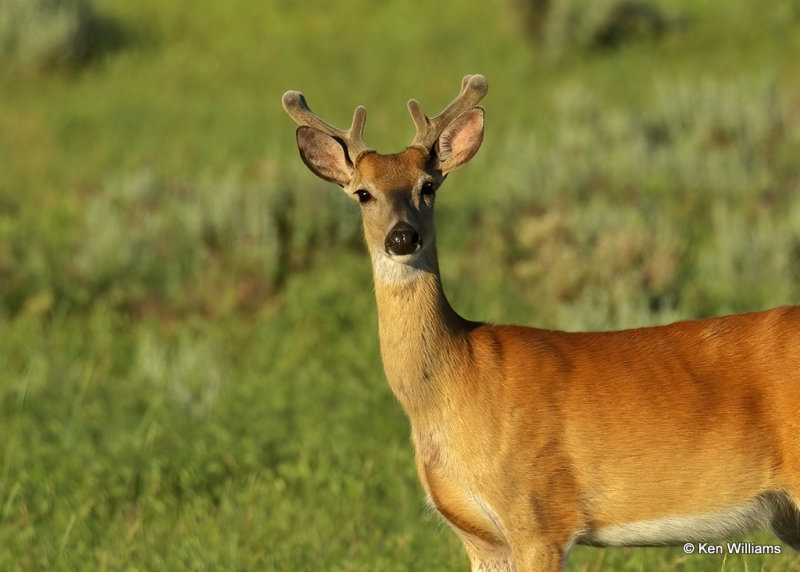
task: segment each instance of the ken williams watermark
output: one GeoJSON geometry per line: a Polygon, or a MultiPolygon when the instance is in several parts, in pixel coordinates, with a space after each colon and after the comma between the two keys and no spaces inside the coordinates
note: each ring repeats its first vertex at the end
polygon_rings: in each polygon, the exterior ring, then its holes
{"type": "Polygon", "coordinates": [[[767,545],[748,542],[728,542],[721,544],[715,544],[700,542],[698,543],[685,543],[682,548],[686,554],[738,554],[742,555],[757,554],[781,554],[781,545],[767,545]]]}

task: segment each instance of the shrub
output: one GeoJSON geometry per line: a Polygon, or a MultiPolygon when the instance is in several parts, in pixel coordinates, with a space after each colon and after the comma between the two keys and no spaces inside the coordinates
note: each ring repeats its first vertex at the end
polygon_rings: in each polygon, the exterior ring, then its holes
{"type": "Polygon", "coordinates": [[[575,50],[591,50],[617,47],[632,42],[653,40],[658,38],[673,26],[673,20],[667,16],[659,5],[647,0],[517,0],[517,9],[521,14],[527,33],[551,56],[559,56],[575,50]]]}
{"type": "MultiPolygon", "coordinates": [[[[580,83],[558,91],[555,106],[557,129],[544,145],[526,133],[508,135],[502,161],[490,176],[491,184],[504,190],[495,203],[474,213],[479,239],[460,247],[470,254],[458,261],[458,276],[468,276],[463,294],[449,281],[450,288],[467,299],[459,304],[467,313],[500,321],[520,321],[519,315],[540,326],[571,329],[610,329],[761,308],[797,299],[800,267],[800,205],[795,164],[785,159],[792,151],[796,128],[784,94],[773,80],[757,77],[728,82],[685,80],[656,85],[653,101],[633,112],[609,105],[580,83]],[[486,290],[473,295],[477,284],[486,290]]],[[[440,235],[449,239],[451,225],[443,225],[440,235]]]]}
{"type": "Polygon", "coordinates": [[[25,70],[40,71],[83,63],[101,51],[116,46],[121,38],[120,30],[113,21],[99,16],[87,0],[3,0],[0,4],[0,61],[7,70],[18,71],[25,70]]]}

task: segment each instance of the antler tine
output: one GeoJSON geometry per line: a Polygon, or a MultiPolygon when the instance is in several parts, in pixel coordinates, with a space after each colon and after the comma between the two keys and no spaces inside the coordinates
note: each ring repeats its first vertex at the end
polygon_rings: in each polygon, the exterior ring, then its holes
{"type": "Polygon", "coordinates": [[[353,163],[360,154],[370,149],[366,146],[363,140],[363,132],[366,120],[366,109],[362,106],[358,106],[355,110],[350,128],[346,131],[337,128],[323,120],[311,111],[302,93],[298,91],[287,91],[282,98],[282,103],[285,110],[298,125],[312,127],[342,141],[345,145],[350,158],[353,163]]]}
{"type": "Polygon", "coordinates": [[[429,148],[434,144],[444,129],[457,117],[477,104],[488,92],[488,83],[485,77],[479,73],[474,75],[468,75],[463,78],[459,95],[438,115],[432,119],[425,115],[419,103],[413,99],[408,102],[408,108],[416,127],[416,134],[411,144],[413,146],[422,146],[429,148]]]}

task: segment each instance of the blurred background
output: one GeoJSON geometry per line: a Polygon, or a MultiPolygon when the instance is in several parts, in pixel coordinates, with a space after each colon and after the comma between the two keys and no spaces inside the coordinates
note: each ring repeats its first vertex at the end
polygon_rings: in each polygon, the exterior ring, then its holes
{"type": "MultiPolygon", "coordinates": [[[[315,178],[298,159],[292,122],[279,106],[283,91],[301,89],[316,113],[345,128],[356,105],[368,106],[366,142],[385,153],[402,150],[414,133],[405,101],[416,97],[429,114],[437,113],[456,95],[463,74],[482,73],[489,79],[484,146],[469,166],[449,177],[436,202],[442,275],[451,304],[466,318],[577,330],[633,327],[800,302],[800,0],[524,0],[415,2],[247,0],[216,2],[134,0],[0,0],[0,570],[120,570],[466,570],[469,564],[457,539],[427,511],[417,482],[406,420],[382,376],[369,262],[362,243],[358,209],[338,189],[315,178]]],[[[798,559],[785,546],[781,557],[685,556],[680,549],[575,549],[570,570],[798,570],[798,559]]]]}

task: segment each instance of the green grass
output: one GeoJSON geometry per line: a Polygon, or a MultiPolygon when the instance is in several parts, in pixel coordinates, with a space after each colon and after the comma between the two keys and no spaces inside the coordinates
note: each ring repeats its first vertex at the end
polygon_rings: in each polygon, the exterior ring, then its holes
{"type": "MultiPolygon", "coordinates": [[[[565,43],[553,54],[534,47],[513,4],[444,1],[419,7],[406,3],[351,2],[335,10],[320,1],[209,3],[97,0],[94,10],[120,34],[121,44],[78,65],[43,70],[0,65],[0,544],[0,570],[146,570],[467,570],[468,562],[456,537],[427,512],[417,483],[407,421],[382,377],[369,263],[362,242],[357,209],[336,188],[313,179],[296,156],[292,124],[278,103],[285,89],[302,89],[316,112],[343,126],[358,103],[369,107],[366,142],[386,152],[402,149],[414,131],[404,103],[413,96],[431,113],[450,101],[463,73],[483,72],[490,80],[485,146],[466,170],[452,175],[440,195],[437,226],[445,287],[455,308],[469,318],[573,329],[612,329],[800,302],[800,99],[800,4],[792,0],[675,2],[669,12],[680,23],[660,38],[602,51],[565,43]]],[[[681,549],[575,549],[570,570],[800,570],[799,558],[785,547],[781,556],[685,556],[681,549]]]]}

